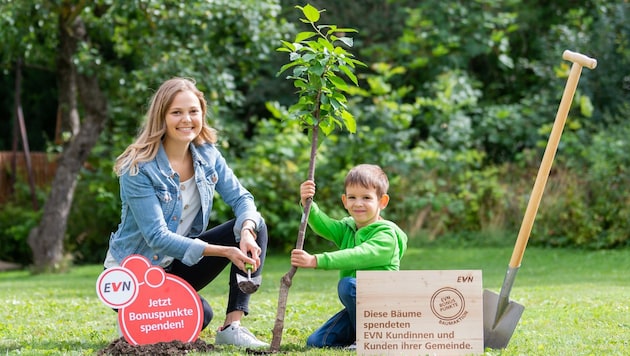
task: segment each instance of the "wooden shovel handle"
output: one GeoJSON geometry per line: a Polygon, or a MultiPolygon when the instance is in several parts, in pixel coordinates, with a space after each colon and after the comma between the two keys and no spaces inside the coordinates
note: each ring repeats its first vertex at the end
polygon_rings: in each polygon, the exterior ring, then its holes
{"type": "Polygon", "coordinates": [[[597,60],[576,52],[573,52],[569,50],[565,50],[562,57],[563,59],[579,64],[592,70],[597,66],[597,60]]]}
{"type": "Polygon", "coordinates": [[[584,55],[566,50],[563,54],[563,59],[568,60],[573,62],[556,116],[533,188],[526,210],[519,232],[512,256],[510,260],[509,267],[514,268],[520,267],[523,256],[542,197],[550,171],[571,104],[576,90],[583,66],[592,69],[596,67],[597,61],[584,55]]]}

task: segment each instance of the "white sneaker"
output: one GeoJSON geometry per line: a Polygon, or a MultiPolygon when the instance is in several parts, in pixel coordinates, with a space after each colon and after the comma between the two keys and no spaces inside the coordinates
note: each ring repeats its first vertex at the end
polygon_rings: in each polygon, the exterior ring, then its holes
{"type": "Polygon", "coordinates": [[[350,345],[345,347],[344,350],[355,350],[357,349],[356,342],[354,342],[354,343],[350,345]]]}
{"type": "Polygon", "coordinates": [[[215,344],[218,345],[231,345],[243,347],[257,348],[268,347],[270,345],[257,339],[247,328],[240,326],[240,321],[235,321],[223,330],[218,330],[216,335],[215,344]]]}

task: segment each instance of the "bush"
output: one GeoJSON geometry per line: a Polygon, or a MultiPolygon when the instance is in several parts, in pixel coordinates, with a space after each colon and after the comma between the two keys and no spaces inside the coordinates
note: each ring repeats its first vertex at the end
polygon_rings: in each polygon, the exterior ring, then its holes
{"type": "MultiPolygon", "coordinates": [[[[29,265],[32,261],[32,254],[27,241],[30,230],[36,226],[41,216],[41,210],[34,210],[32,204],[30,192],[28,184],[19,179],[14,186],[15,192],[11,200],[0,206],[0,242],[0,260],[17,263],[23,265],[29,265]]],[[[43,204],[45,193],[44,189],[36,188],[36,198],[40,208],[43,204]]]]}
{"type": "MultiPolygon", "coordinates": [[[[623,193],[630,184],[630,157],[626,154],[630,148],[627,138],[630,133],[630,124],[624,123],[605,130],[593,136],[592,141],[587,143],[569,135],[569,141],[581,142],[582,150],[571,156],[564,165],[557,168],[549,181],[534,229],[533,241],[537,244],[549,246],[578,246],[597,249],[630,245],[630,196],[623,193]]],[[[608,120],[619,121],[623,120],[609,118],[608,120]]]]}

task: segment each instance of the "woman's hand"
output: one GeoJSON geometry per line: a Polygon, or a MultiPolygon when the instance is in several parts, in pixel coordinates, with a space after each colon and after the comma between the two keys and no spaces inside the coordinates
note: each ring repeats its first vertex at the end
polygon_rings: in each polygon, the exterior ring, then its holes
{"type": "Polygon", "coordinates": [[[291,252],[291,264],[296,267],[309,268],[317,268],[317,261],[316,257],[312,255],[301,249],[293,249],[291,252]]]}
{"type": "Polygon", "coordinates": [[[253,266],[252,272],[257,270],[260,264],[260,260],[256,254],[256,259],[249,256],[240,249],[236,247],[228,246],[224,246],[211,244],[207,244],[204,251],[204,256],[219,256],[227,258],[232,262],[235,266],[243,271],[247,271],[245,264],[248,263],[253,266]]]}
{"type": "Polygon", "coordinates": [[[239,249],[235,247],[230,247],[227,257],[235,266],[243,271],[247,271],[246,263],[253,265],[252,272],[256,271],[258,267],[260,262],[259,258],[257,260],[249,256],[239,249]]]}
{"type": "Polygon", "coordinates": [[[254,262],[250,262],[253,266],[252,272],[256,271],[260,266],[261,261],[259,257],[262,251],[260,247],[256,242],[256,234],[253,228],[244,228],[241,230],[240,243],[239,242],[240,251],[245,255],[250,257],[254,262]]]}

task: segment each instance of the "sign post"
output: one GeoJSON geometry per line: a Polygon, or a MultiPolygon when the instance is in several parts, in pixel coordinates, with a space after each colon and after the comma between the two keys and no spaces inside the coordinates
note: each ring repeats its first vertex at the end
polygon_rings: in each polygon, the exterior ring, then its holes
{"type": "Polygon", "coordinates": [[[200,299],[195,290],[184,280],[176,276],[168,274],[159,266],[152,266],[147,258],[140,255],[131,255],[124,260],[120,267],[114,267],[104,270],[99,277],[96,284],[96,292],[100,300],[107,306],[118,310],[118,321],[122,334],[128,343],[134,345],[140,345],[177,340],[184,342],[193,342],[198,338],[203,322],[203,312],[200,299]]]}
{"type": "Polygon", "coordinates": [[[401,271],[357,271],[357,351],[359,355],[460,355],[483,354],[483,318],[482,275],[480,270],[403,270],[401,271]]]}

